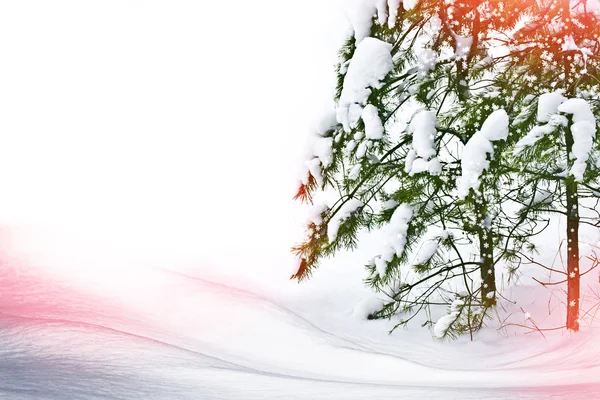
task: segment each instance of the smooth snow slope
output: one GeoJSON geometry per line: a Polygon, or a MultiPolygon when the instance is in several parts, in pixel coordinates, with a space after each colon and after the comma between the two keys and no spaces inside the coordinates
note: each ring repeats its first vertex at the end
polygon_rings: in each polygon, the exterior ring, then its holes
{"type": "Polygon", "coordinates": [[[475,342],[435,343],[423,328],[411,332],[402,331],[387,336],[385,323],[358,320],[336,302],[339,293],[328,293],[307,287],[309,293],[286,295],[269,292],[261,293],[206,280],[180,272],[145,268],[123,276],[104,274],[110,279],[86,278],[34,268],[20,268],[5,262],[0,270],[0,398],[21,399],[105,398],[110,399],[330,399],[436,398],[453,399],[555,398],[586,399],[600,396],[599,373],[600,346],[594,344],[594,331],[586,331],[571,340],[555,338],[547,342],[521,336],[511,340],[494,335],[483,335],[475,342]]]}

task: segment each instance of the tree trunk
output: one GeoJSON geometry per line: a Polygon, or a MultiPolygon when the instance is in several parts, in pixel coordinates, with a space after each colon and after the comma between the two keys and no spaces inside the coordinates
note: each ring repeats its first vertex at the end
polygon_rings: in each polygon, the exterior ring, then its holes
{"type": "Polygon", "coordinates": [[[482,262],[480,268],[480,272],[482,283],[481,291],[482,303],[485,307],[490,307],[496,305],[496,295],[495,272],[493,256],[493,247],[492,236],[484,228],[479,238],[480,242],[480,254],[482,258],[482,262]]]}
{"type": "Polygon", "coordinates": [[[580,288],[579,253],[578,237],[579,219],[578,213],[577,184],[573,178],[569,178],[566,185],[567,205],[567,275],[567,318],[566,325],[567,329],[574,331],[579,331],[579,310],[580,288]]]}
{"type": "Polygon", "coordinates": [[[481,284],[481,298],[482,304],[486,307],[490,307],[496,305],[496,293],[495,272],[493,254],[493,238],[491,234],[485,226],[485,220],[487,216],[487,208],[485,205],[485,200],[481,199],[482,203],[476,206],[476,211],[481,223],[478,229],[478,236],[480,249],[481,264],[480,268],[481,284]]]}
{"type": "MultiPolygon", "coordinates": [[[[579,224],[577,189],[577,183],[572,176],[567,178],[566,182],[567,228],[567,316],[566,325],[567,329],[574,331],[579,331],[579,311],[580,289],[579,252],[578,232],[579,224]]],[[[570,127],[572,120],[569,116],[569,124],[565,131],[565,138],[567,154],[569,160],[573,145],[573,139],[570,127]]]]}
{"type": "Polygon", "coordinates": [[[579,330],[580,284],[579,255],[579,239],[578,235],[579,221],[578,209],[577,184],[572,176],[566,181],[567,213],[567,310],[567,316],[566,325],[567,329],[575,332],[579,330]]]}
{"type": "MultiPolygon", "coordinates": [[[[569,176],[566,181],[567,229],[567,314],[566,325],[567,329],[575,332],[579,330],[580,284],[579,257],[579,242],[578,232],[579,224],[578,201],[577,192],[578,186],[573,176],[569,176]]],[[[567,165],[571,165],[571,155],[574,142],[571,127],[573,121],[572,116],[568,116],[568,122],[565,132],[565,138],[567,161],[567,165]]],[[[567,24],[567,31],[571,31],[570,8],[570,4],[569,0],[562,0],[562,7],[563,19],[567,24]]],[[[564,54],[563,59],[565,75],[565,82],[568,84],[570,77],[570,59],[564,54]]],[[[575,96],[575,85],[566,86],[566,95],[569,99],[575,96]]]]}

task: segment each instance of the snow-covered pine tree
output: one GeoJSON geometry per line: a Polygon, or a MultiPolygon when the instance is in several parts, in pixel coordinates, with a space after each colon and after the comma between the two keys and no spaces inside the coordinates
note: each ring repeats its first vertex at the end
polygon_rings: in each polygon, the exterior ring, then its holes
{"type": "Polygon", "coordinates": [[[579,229],[582,224],[599,226],[600,176],[600,139],[597,122],[600,118],[600,40],[600,2],[593,0],[548,0],[539,2],[537,12],[528,14],[526,25],[506,36],[505,46],[507,50],[495,79],[500,92],[510,100],[508,111],[513,119],[509,141],[514,155],[508,158],[504,166],[516,174],[521,187],[511,197],[522,206],[520,213],[524,218],[537,218],[541,215],[555,213],[566,219],[567,259],[565,278],[567,285],[567,329],[574,331],[579,330],[580,274],[579,229]]]}
{"type": "Polygon", "coordinates": [[[413,5],[392,0],[363,0],[352,17],[354,32],[340,53],[335,116],[320,129],[297,198],[312,201],[314,191],[330,189],[331,205],[315,204],[309,221],[306,241],[294,249],[300,258],[299,271],[292,277],[301,280],[307,278],[322,258],[359,244],[357,234],[363,229],[381,228],[386,238],[380,253],[369,262],[367,283],[389,299],[381,310],[372,314],[373,318],[390,317],[399,313],[403,315],[400,324],[406,323],[431,304],[452,304],[451,313],[436,324],[435,334],[441,337],[474,330],[481,326],[485,311],[495,304],[494,248],[501,248],[518,230],[493,217],[500,212],[500,182],[506,178],[499,174],[494,155],[502,150],[508,131],[507,101],[486,88],[491,72],[488,40],[495,31],[513,28],[526,4],[515,2],[510,7],[520,12],[502,14],[504,2],[455,3],[425,0],[413,5]]]}

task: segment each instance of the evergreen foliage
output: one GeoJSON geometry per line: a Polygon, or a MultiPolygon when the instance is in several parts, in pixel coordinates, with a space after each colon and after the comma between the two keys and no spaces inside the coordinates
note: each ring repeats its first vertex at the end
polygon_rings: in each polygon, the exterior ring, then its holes
{"type": "MultiPolygon", "coordinates": [[[[496,264],[512,265],[515,272],[523,256],[535,250],[531,240],[548,225],[548,213],[559,213],[576,218],[575,223],[594,223],[578,214],[571,201],[583,205],[589,198],[598,199],[599,137],[594,124],[592,139],[578,109],[539,118],[540,96],[561,90],[565,97],[578,98],[589,105],[592,116],[600,112],[598,92],[598,33],[597,18],[580,5],[566,5],[561,12],[559,2],[485,1],[454,2],[423,0],[410,9],[385,7],[385,1],[368,1],[374,13],[369,37],[351,36],[341,50],[337,68],[336,119],[317,135],[313,159],[307,161],[307,172],[296,198],[312,203],[315,191],[324,191],[334,198],[330,205],[314,204],[305,241],[293,249],[300,261],[295,280],[308,278],[322,259],[344,249],[356,248],[360,231],[381,230],[386,240],[367,265],[366,283],[388,300],[371,318],[399,317],[399,327],[432,306],[447,305],[450,313],[435,324],[434,335],[444,339],[481,328],[490,309],[496,304],[496,264]],[[522,146],[527,135],[541,136],[532,145],[522,146]],[[559,25],[572,9],[576,8],[567,25],[559,25]],[[593,141],[587,158],[581,148],[593,141]]],[[[589,203],[588,209],[597,212],[596,203],[589,203]]]]}

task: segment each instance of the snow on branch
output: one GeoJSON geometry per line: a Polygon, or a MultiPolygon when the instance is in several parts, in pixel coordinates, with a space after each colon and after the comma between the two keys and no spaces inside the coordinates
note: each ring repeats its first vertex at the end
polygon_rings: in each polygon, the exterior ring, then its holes
{"type": "Polygon", "coordinates": [[[457,299],[451,304],[450,309],[448,314],[439,318],[435,325],[434,324],[433,333],[434,337],[441,339],[448,335],[450,331],[453,324],[457,322],[461,314],[462,308],[465,304],[463,300],[457,299]]]}
{"type": "Polygon", "coordinates": [[[553,91],[555,92],[545,93],[540,96],[538,100],[537,114],[536,118],[538,122],[546,123],[547,124],[535,126],[521,139],[516,144],[513,153],[518,154],[525,148],[533,145],[543,137],[554,132],[558,126],[567,126],[567,119],[559,114],[559,106],[566,100],[561,91],[553,91]]]}
{"type": "Polygon", "coordinates": [[[358,122],[362,115],[364,106],[365,106],[373,88],[380,88],[382,84],[381,82],[393,68],[393,62],[391,54],[392,45],[375,38],[369,37],[363,40],[357,47],[344,78],[343,88],[337,106],[336,113],[337,121],[343,125],[345,131],[349,132],[356,127],[358,122]]]}
{"type": "Polygon", "coordinates": [[[430,111],[419,111],[413,118],[408,128],[408,132],[412,135],[412,149],[407,156],[405,164],[405,171],[411,175],[423,172],[428,172],[433,175],[439,175],[441,172],[441,165],[438,159],[434,141],[437,134],[435,113],[430,111]]]}
{"type": "Polygon", "coordinates": [[[425,234],[418,251],[413,262],[414,266],[422,265],[428,263],[437,252],[439,248],[440,242],[448,237],[448,233],[442,229],[437,227],[430,227],[425,234]]]}
{"type": "Polygon", "coordinates": [[[545,93],[540,96],[538,101],[537,116],[537,122],[549,122],[552,115],[556,114],[558,112],[559,106],[567,99],[562,95],[561,91],[554,91],[556,92],[545,93]]]}
{"type": "Polygon", "coordinates": [[[571,129],[573,140],[572,154],[575,159],[570,171],[577,181],[582,182],[584,174],[586,170],[588,158],[593,146],[594,138],[596,134],[596,120],[588,102],[583,99],[574,99],[567,100],[558,107],[559,111],[564,113],[573,115],[573,122],[571,129]]]}
{"type": "Polygon", "coordinates": [[[413,210],[411,206],[407,204],[402,204],[396,208],[385,230],[386,238],[383,252],[379,256],[375,258],[375,264],[377,272],[381,278],[386,275],[387,265],[393,258],[395,254],[398,257],[402,256],[406,243],[409,224],[413,216],[413,210]]]}
{"type": "Polygon", "coordinates": [[[558,126],[568,126],[568,120],[563,114],[570,114],[574,117],[571,129],[573,140],[572,154],[575,159],[570,171],[577,181],[582,182],[584,174],[587,168],[587,161],[592,150],[596,131],[596,119],[587,100],[576,98],[568,99],[562,95],[560,91],[542,94],[538,101],[537,118],[538,122],[547,122],[547,124],[533,127],[528,134],[516,143],[514,153],[518,155],[525,147],[533,145],[544,136],[553,133],[558,126]]]}
{"type": "Polygon", "coordinates": [[[459,198],[464,199],[469,193],[470,189],[479,190],[481,173],[489,167],[488,154],[493,157],[494,151],[492,142],[500,140],[505,140],[508,136],[508,131],[509,119],[507,113],[501,109],[493,112],[484,122],[480,131],[476,132],[467,143],[464,148],[461,158],[462,174],[457,181],[457,187],[459,198]]]}
{"type": "Polygon", "coordinates": [[[327,225],[327,231],[328,239],[330,243],[334,242],[337,236],[340,227],[343,222],[351,217],[352,213],[356,212],[363,204],[360,200],[356,199],[351,199],[344,203],[337,213],[335,213],[327,225]]]}
{"type": "Polygon", "coordinates": [[[374,106],[368,103],[363,110],[362,115],[362,119],[365,126],[365,135],[367,139],[376,140],[383,138],[384,128],[381,120],[378,113],[378,109],[374,106]]]}
{"type": "Polygon", "coordinates": [[[357,43],[370,36],[373,22],[373,17],[376,16],[378,24],[382,26],[387,25],[390,30],[395,26],[398,14],[398,10],[402,1],[400,0],[354,0],[349,9],[348,14],[348,18],[353,29],[355,38],[357,43]]]}

